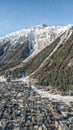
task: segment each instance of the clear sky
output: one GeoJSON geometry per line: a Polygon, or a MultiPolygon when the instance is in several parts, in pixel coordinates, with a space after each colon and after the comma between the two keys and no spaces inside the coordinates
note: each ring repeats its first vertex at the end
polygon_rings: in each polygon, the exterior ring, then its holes
{"type": "Polygon", "coordinates": [[[2,36],[8,33],[12,32],[25,28],[29,28],[36,25],[43,23],[45,23],[49,25],[63,25],[73,23],[73,0],[0,0],[0,36],[2,36]]]}

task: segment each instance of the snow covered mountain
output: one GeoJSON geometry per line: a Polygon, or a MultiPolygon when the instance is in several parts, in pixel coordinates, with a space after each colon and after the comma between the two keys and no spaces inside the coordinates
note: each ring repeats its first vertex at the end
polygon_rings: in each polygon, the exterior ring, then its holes
{"type": "Polygon", "coordinates": [[[47,26],[46,24],[42,24],[40,25],[39,25],[35,27],[33,27],[29,29],[24,29],[17,32],[12,33],[7,35],[4,37],[0,38],[0,46],[3,45],[5,45],[3,50],[4,52],[8,50],[10,50],[19,44],[23,44],[25,40],[25,38],[28,42],[27,41],[28,45],[28,46],[30,50],[30,54],[33,52],[37,53],[37,52],[41,50],[48,45],[50,45],[53,40],[60,35],[71,28],[73,26],[69,24],[70,25],[64,26],[47,26]]]}
{"type": "Polygon", "coordinates": [[[29,29],[24,29],[14,33],[9,34],[4,37],[0,38],[0,75],[4,75],[4,73],[6,77],[16,78],[17,77],[22,77],[23,75],[28,76],[32,78],[37,79],[39,84],[44,85],[52,85],[56,86],[58,85],[66,87],[64,86],[66,85],[73,86],[73,63],[73,25],[70,24],[66,26],[47,26],[46,24],[42,24],[35,27],[33,27],[29,29]],[[68,76],[69,74],[69,78],[68,76]]]}

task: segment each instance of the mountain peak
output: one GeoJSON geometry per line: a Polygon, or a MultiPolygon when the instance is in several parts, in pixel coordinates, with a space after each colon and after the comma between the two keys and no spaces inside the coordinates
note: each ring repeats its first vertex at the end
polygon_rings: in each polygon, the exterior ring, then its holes
{"type": "Polygon", "coordinates": [[[47,24],[43,23],[41,24],[40,24],[32,28],[37,28],[42,29],[48,26],[47,24]]]}
{"type": "Polygon", "coordinates": [[[39,25],[41,28],[47,27],[48,25],[44,23],[43,23],[39,25]]]}

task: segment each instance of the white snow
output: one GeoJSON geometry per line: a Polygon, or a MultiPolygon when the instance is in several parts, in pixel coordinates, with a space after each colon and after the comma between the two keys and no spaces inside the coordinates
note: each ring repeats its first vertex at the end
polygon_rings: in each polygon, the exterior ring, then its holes
{"type": "Polygon", "coordinates": [[[2,82],[6,81],[6,77],[5,79],[4,76],[0,76],[0,82],[2,82]]]}

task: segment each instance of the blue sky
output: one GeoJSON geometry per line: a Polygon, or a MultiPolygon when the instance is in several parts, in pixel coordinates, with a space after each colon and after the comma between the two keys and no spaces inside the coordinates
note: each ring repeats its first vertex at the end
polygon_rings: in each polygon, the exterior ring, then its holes
{"type": "Polygon", "coordinates": [[[19,30],[23,28],[29,28],[36,25],[43,23],[45,23],[49,25],[63,25],[73,23],[73,0],[0,0],[0,36],[3,36],[7,34],[8,33],[13,32],[19,30]]]}

